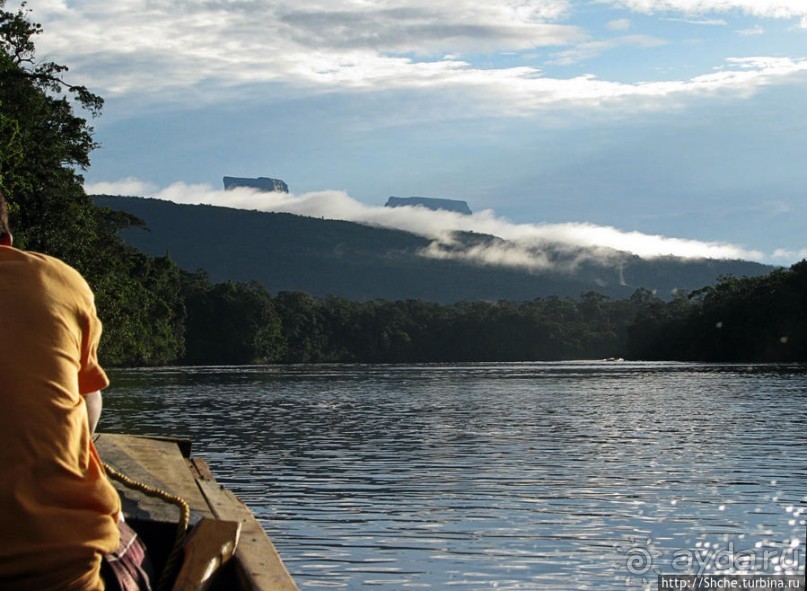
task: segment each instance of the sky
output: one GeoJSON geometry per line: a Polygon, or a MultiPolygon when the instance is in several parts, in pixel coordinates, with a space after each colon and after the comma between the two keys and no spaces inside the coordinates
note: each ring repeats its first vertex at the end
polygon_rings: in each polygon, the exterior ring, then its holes
{"type": "MultiPolygon", "coordinates": [[[[648,257],[666,255],[738,258],[788,266],[807,255],[807,0],[260,0],[28,0],[33,19],[45,28],[37,41],[38,57],[68,65],[68,80],[84,84],[107,100],[101,117],[92,121],[100,145],[85,176],[87,192],[131,195],[279,211],[400,227],[450,241],[450,230],[484,231],[535,249],[547,241],[621,249],[648,257]],[[464,199],[475,213],[471,216],[383,208],[388,196],[464,199]],[[290,185],[290,196],[223,191],[222,176],[277,177],[290,185]]],[[[493,253],[463,253],[469,258],[496,265],[493,253]]],[[[438,247],[429,256],[449,256],[438,247]]],[[[20,5],[8,0],[6,10],[20,5]]]]}

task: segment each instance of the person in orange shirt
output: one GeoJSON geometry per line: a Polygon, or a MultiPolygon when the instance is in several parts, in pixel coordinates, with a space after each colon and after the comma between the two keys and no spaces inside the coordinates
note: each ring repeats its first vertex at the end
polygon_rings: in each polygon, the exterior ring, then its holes
{"type": "Polygon", "coordinates": [[[93,293],[79,272],[54,257],[13,248],[6,201],[0,192],[0,418],[0,589],[92,591],[120,588],[127,589],[149,588],[136,564],[129,582],[114,581],[106,586],[101,574],[102,557],[111,555],[118,559],[132,546],[143,547],[122,522],[120,498],[108,480],[91,438],[101,412],[101,391],[110,383],[96,356],[102,328],[96,313],[93,293]],[[122,540],[127,548],[118,547],[122,540]]]}

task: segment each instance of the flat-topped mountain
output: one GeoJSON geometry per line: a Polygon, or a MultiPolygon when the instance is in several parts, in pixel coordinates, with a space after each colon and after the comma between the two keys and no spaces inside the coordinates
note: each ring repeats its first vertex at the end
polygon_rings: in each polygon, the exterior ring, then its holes
{"type": "Polygon", "coordinates": [[[225,190],[231,190],[242,187],[256,189],[265,192],[278,192],[289,193],[289,187],[283,180],[266,177],[248,178],[224,176],[223,181],[225,190]]]}
{"type": "Polygon", "coordinates": [[[458,212],[470,216],[472,212],[466,201],[460,200],[420,197],[415,196],[411,197],[400,197],[390,196],[384,206],[388,207],[417,206],[422,206],[434,210],[442,210],[458,212]]]}

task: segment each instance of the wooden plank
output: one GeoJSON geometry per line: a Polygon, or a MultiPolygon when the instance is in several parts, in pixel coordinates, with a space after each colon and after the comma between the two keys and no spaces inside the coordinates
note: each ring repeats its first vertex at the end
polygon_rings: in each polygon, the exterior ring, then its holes
{"type": "Polygon", "coordinates": [[[198,485],[206,498],[215,516],[220,519],[241,522],[241,542],[235,552],[237,572],[244,588],[254,591],[299,591],[269,538],[248,507],[230,491],[213,480],[199,480],[198,485]]]}
{"type": "Polygon", "coordinates": [[[215,479],[207,463],[201,458],[189,458],[185,460],[191,472],[196,480],[202,479],[205,480],[215,480],[215,479]]]}
{"type": "MultiPolygon", "coordinates": [[[[101,458],[115,469],[136,481],[167,491],[184,499],[189,505],[196,517],[213,517],[206,500],[199,490],[176,443],[170,441],[115,434],[102,434],[97,438],[95,443],[101,458]]],[[[130,489],[117,482],[112,481],[122,498],[125,515],[137,519],[176,523],[179,515],[179,509],[175,506],[130,489]]]]}
{"type": "Polygon", "coordinates": [[[165,441],[176,444],[184,458],[190,458],[192,454],[192,439],[181,437],[159,436],[148,436],[147,438],[152,440],[165,441]]]}
{"type": "Polygon", "coordinates": [[[232,521],[204,518],[196,525],[188,536],[183,548],[184,554],[182,566],[172,587],[172,591],[206,591],[210,589],[220,568],[230,560],[236,550],[240,533],[241,523],[232,521]]]}

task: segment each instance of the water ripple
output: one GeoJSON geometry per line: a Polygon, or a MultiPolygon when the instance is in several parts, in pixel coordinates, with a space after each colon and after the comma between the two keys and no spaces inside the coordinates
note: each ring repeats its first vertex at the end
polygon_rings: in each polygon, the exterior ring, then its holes
{"type": "MultiPolygon", "coordinates": [[[[174,369],[113,372],[102,426],[109,430],[191,437],[219,477],[250,505],[274,540],[301,589],[458,589],[462,590],[605,589],[655,588],[655,572],[679,572],[674,553],[721,549],[784,552],[789,548],[803,569],[803,540],[807,491],[807,385],[804,367],[607,363],[537,363],[436,366],[316,366],[174,369]],[[629,571],[629,555],[641,551],[652,557],[651,568],[641,573],[629,571]]],[[[764,564],[753,569],[776,573],[776,565],[764,564]]]]}

